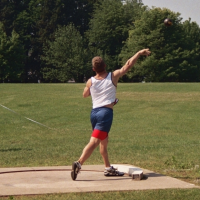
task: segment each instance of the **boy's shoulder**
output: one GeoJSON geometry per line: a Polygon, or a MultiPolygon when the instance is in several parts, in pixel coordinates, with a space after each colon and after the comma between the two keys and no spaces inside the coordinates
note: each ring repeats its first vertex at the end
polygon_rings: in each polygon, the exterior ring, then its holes
{"type": "Polygon", "coordinates": [[[88,80],[86,83],[86,85],[89,89],[90,88],[92,84],[92,80],[91,79],[92,77],[89,79],[88,80]]]}

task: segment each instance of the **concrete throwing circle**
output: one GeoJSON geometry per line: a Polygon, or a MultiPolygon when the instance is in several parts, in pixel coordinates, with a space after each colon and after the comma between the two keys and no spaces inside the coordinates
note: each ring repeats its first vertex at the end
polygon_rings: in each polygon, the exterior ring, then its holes
{"type": "Polygon", "coordinates": [[[71,180],[71,166],[51,167],[44,167],[22,168],[0,168],[0,196],[19,195],[43,194],[54,193],[84,192],[106,191],[135,190],[160,189],[173,188],[193,188],[198,187],[192,184],[187,183],[174,178],[155,173],[151,171],[143,169],[144,173],[148,178],[145,180],[137,181],[133,181],[132,178],[126,175],[122,177],[105,177],[103,173],[104,167],[103,165],[90,165],[86,166],[83,166],[81,172],[78,176],[76,181],[71,180]]]}

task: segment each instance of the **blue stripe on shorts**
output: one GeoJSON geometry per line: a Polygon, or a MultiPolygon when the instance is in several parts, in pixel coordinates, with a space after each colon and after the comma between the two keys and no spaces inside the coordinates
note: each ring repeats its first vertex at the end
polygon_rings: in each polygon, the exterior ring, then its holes
{"type": "Polygon", "coordinates": [[[95,129],[107,132],[107,134],[110,130],[112,124],[113,118],[113,109],[105,107],[101,107],[93,109],[92,109],[90,118],[93,130],[95,129]]]}

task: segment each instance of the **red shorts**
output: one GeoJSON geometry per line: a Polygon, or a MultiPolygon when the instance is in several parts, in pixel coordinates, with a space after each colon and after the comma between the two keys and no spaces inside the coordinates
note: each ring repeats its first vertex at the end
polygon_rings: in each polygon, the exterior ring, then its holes
{"type": "Polygon", "coordinates": [[[107,132],[95,129],[94,128],[92,135],[90,136],[97,138],[101,140],[103,140],[107,138],[108,134],[107,132]]]}

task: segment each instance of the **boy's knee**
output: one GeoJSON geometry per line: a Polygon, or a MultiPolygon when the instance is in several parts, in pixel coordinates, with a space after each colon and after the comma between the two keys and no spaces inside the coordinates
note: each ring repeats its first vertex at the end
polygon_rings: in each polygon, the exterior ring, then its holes
{"type": "Polygon", "coordinates": [[[100,141],[97,141],[91,140],[88,145],[92,148],[94,149],[99,145],[100,141]]]}
{"type": "Polygon", "coordinates": [[[102,155],[107,154],[107,148],[106,147],[102,147],[101,145],[100,152],[102,155]]]}

